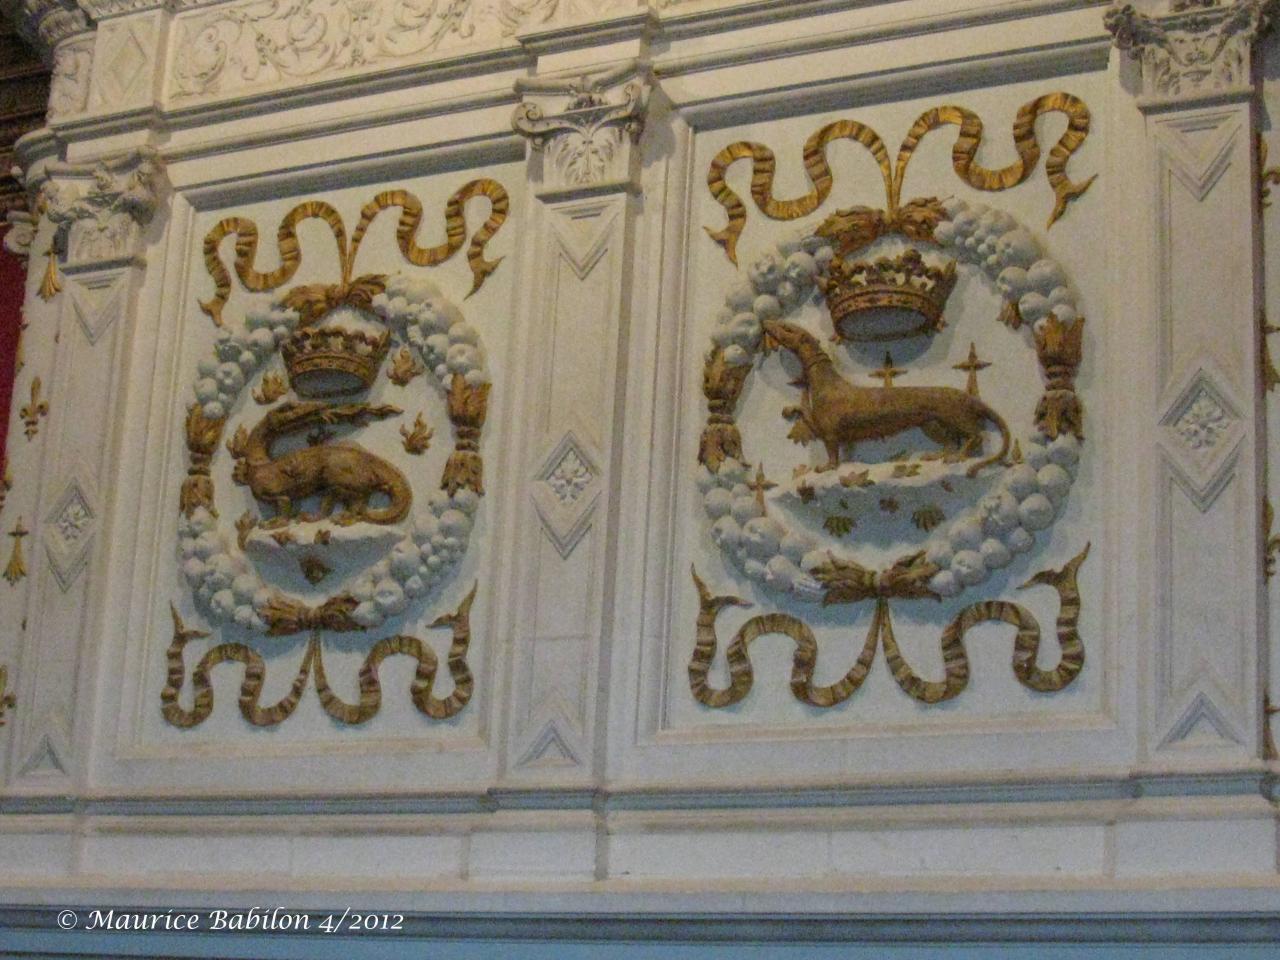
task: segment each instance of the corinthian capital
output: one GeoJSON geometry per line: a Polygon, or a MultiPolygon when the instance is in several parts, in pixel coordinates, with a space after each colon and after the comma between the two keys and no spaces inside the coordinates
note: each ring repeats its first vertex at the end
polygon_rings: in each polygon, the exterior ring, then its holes
{"type": "Polygon", "coordinates": [[[0,0],[0,9],[9,15],[20,35],[39,50],[47,58],[62,40],[90,29],[84,12],[74,0],[0,0]]]}
{"type": "Polygon", "coordinates": [[[513,129],[529,138],[533,150],[542,154],[542,190],[596,189],[613,185],[626,188],[633,182],[639,164],[633,148],[642,133],[651,88],[644,65],[631,61],[621,66],[569,78],[533,78],[517,81],[517,91],[525,98],[513,116],[513,129]]]}
{"type": "Polygon", "coordinates": [[[1277,0],[1174,0],[1148,5],[1146,10],[1115,0],[1105,16],[1106,28],[1112,33],[1117,47],[1138,57],[1142,64],[1143,89],[1146,96],[1162,99],[1179,99],[1251,87],[1251,48],[1277,9],[1277,0]]]}
{"type": "Polygon", "coordinates": [[[72,267],[103,265],[135,258],[140,250],[142,232],[153,216],[164,185],[163,166],[153,150],[139,149],[90,164],[51,164],[35,185],[37,211],[55,225],[55,250],[72,267]]]}

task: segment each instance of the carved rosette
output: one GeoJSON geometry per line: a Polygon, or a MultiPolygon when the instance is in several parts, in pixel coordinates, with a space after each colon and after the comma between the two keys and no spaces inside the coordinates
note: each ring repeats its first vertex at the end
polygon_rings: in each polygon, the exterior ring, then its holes
{"type": "Polygon", "coordinates": [[[1277,8],[1276,0],[1241,0],[1215,5],[1172,2],[1162,14],[1151,15],[1140,11],[1131,3],[1115,2],[1106,14],[1105,23],[1119,49],[1129,51],[1141,61],[1144,94],[1152,98],[1175,99],[1251,87],[1251,46],[1267,27],[1277,8]]]}
{"type": "Polygon", "coordinates": [[[642,134],[651,87],[644,73],[625,80],[639,68],[633,63],[619,69],[560,80],[537,78],[518,82],[517,91],[532,98],[517,107],[512,121],[514,129],[529,139],[532,149],[543,154],[542,190],[576,190],[613,185],[628,185],[633,181],[637,159],[632,148],[642,134]]]}

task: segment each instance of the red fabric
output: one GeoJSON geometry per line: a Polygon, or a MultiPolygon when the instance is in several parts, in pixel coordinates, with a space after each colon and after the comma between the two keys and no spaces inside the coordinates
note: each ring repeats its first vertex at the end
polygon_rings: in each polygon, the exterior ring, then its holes
{"type": "MultiPolygon", "coordinates": [[[[21,323],[25,281],[24,261],[5,250],[0,243],[0,466],[5,462],[5,445],[14,385],[16,353],[21,323]]],[[[8,227],[0,225],[0,242],[8,227]]]]}

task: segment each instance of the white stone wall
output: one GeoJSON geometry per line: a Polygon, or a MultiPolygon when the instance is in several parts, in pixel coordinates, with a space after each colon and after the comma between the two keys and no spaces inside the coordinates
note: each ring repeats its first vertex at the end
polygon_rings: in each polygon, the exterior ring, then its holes
{"type": "MultiPolygon", "coordinates": [[[[22,13],[56,66],[48,126],[20,143],[25,179],[39,202],[2,529],[0,600],[0,658],[14,702],[0,731],[0,880],[9,902],[74,901],[108,889],[116,900],[225,904],[228,891],[289,893],[302,907],[342,893],[369,905],[479,912],[919,912],[1275,910],[1279,885],[1270,737],[1267,577],[1264,236],[1256,136],[1270,131],[1259,41],[1271,4],[1128,11],[1084,0],[624,4],[581,0],[45,5],[22,13]],[[397,410],[311,437],[315,448],[351,441],[408,478],[414,510],[393,524],[264,526],[237,539],[236,518],[273,510],[235,479],[230,441],[278,407],[263,375],[285,372],[278,350],[300,321],[279,298],[301,284],[337,284],[366,206],[387,192],[345,277],[390,276],[362,321],[397,338],[364,402],[397,410]],[[875,413],[896,388],[935,386],[960,405],[973,344],[979,398],[1004,419],[1020,450],[984,473],[926,456],[937,438],[885,427],[824,474],[821,443],[796,444],[782,415],[812,372],[768,330],[780,320],[806,332],[875,413]],[[959,264],[943,327],[926,337],[840,343],[817,283],[838,253],[818,230],[839,209],[887,209],[936,197],[930,243],[892,230],[849,261],[917,248],[959,264]],[[1084,438],[1045,436],[1046,329],[1085,319],[1075,387],[1084,438]],[[749,371],[730,411],[744,451],[706,464],[708,354],[749,371]],[[882,575],[857,602],[832,602],[819,573],[830,558],[884,572],[900,561],[931,565],[914,597],[882,575]],[[194,469],[186,425],[190,406],[225,424],[206,460],[216,512],[180,509],[194,469]],[[271,588],[312,606],[350,595],[350,620],[271,631],[271,588]],[[379,641],[413,636],[437,701],[466,689],[463,706],[432,718],[412,655],[362,670],[379,641]],[[465,437],[445,395],[455,383],[491,384],[484,427],[465,437]],[[483,494],[437,489],[460,437],[483,461],[483,494]],[[942,106],[981,120],[927,131],[898,158],[912,124],[942,106]],[[403,385],[389,376],[401,346],[427,367],[403,385]],[[195,664],[217,647],[206,673],[212,706],[192,696],[195,664]],[[741,201],[735,264],[715,238],[739,219],[727,190],[741,201]],[[888,196],[873,150],[907,172],[888,196]],[[450,659],[465,610],[467,685],[450,659]],[[713,624],[718,647],[701,681],[691,675],[713,624]],[[324,578],[304,584],[296,557],[323,559],[324,578]],[[425,452],[409,449],[416,415],[433,431],[425,452]],[[849,696],[795,692],[835,684],[852,668],[849,696]],[[899,368],[893,387],[871,390],[882,365],[899,368]],[[754,680],[741,689],[742,629],[754,680]],[[824,151],[805,143],[843,123],[824,151]],[[169,665],[183,639],[177,698],[169,665]]],[[[308,448],[302,432],[272,454],[308,448]]]]}

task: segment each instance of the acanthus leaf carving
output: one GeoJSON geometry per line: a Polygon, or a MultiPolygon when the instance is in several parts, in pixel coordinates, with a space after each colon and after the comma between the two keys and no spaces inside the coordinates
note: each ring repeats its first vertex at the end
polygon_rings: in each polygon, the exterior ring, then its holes
{"type": "Polygon", "coordinates": [[[142,230],[149,224],[158,205],[164,179],[162,162],[152,149],[140,148],[115,157],[86,164],[51,164],[37,188],[37,210],[55,226],[52,251],[66,262],[78,266],[99,265],[133,257],[141,243],[142,230]]]}
{"type": "Polygon", "coordinates": [[[512,127],[530,140],[533,150],[545,152],[548,162],[544,170],[544,182],[548,187],[580,188],[629,179],[629,145],[638,141],[643,128],[651,88],[643,65],[633,61],[608,70],[569,78],[534,78],[518,81],[517,90],[523,95],[533,94],[540,99],[527,101],[515,109],[512,127]],[[607,93],[608,89],[625,81],[616,99],[607,93]],[[545,98],[556,102],[553,107],[545,98]]]}
{"type": "Polygon", "coordinates": [[[1141,60],[1144,93],[1151,97],[1178,98],[1249,86],[1252,43],[1264,32],[1276,10],[1276,0],[1237,0],[1233,3],[1217,5],[1173,3],[1165,15],[1152,16],[1138,10],[1132,3],[1113,2],[1104,19],[1118,49],[1130,52],[1141,60]]]}

